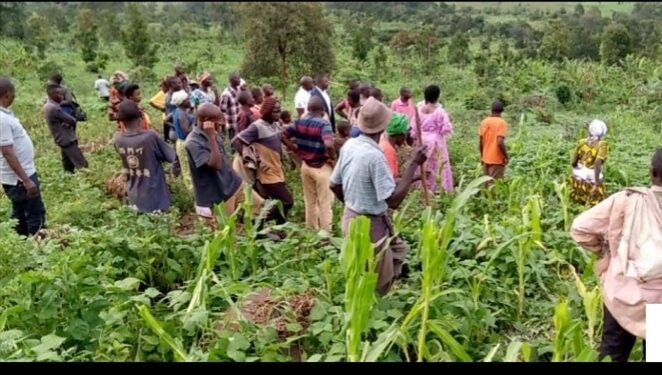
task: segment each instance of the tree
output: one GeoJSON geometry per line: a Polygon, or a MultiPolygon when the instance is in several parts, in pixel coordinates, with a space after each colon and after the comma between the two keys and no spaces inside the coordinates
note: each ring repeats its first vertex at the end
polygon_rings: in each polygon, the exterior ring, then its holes
{"type": "Polygon", "coordinates": [[[362,22],[358,28],[354,27],[352,34],[352,52],[354,57],[358,60],[362,62],[366,62],[369,52],[373,49],[374,45],[372,37],[375,33],[371,20],[367,20],[362,22]]]}
{"type": "Polygon", "coordinates": [[[118,24],[118,20],[115,12],[109,9],[104,9],[99,12],[99,22],[98,29],[100,36],[105,43],[109,43],[115,40],[117,31],[116,26],[118,24]]]}
{"type": "Polygon", "coordinates": [[[40,15],[33,13],[27,21],[27,27],[28,41],[37,51],[40,58],[44,58],[46,49],[50,42],[51,38],[51,32],[48,21],[46,18],[40,15]]]}
{"type": "Polygon", "coordinates": [[[624,25],[617,23],[613,23],[605,29],[602,35],[600,47],[600,55],[602,62],[608,65],[616,64],[631,52],[632,42],[632,38],[626,27],[624,25]]]}
{"type": "Polygon", "coordinates": [[[579,1],[575,7],[574,13],[576,16],[580,16],[584,15],[585,11],[583,6],[579,1]]]}
{"type": "Polygon", "coordinates": [[[150,69],[155,65],[158,60],[156,53],[158,49],[158,45],[153,43],[149,34],[146,20],[143,16],[143,8],[142,4],[136,3],[131,3],[127,6],[126,11],[128,18],[124,26],[121,30],[121,37],[127,57],[133,61],[134,67],[143,66],[150,69]]]}
{"type": "Polygon", "coordinates": [[[20,2],[0,2],[0,35],[22,39],[25,35],[25,29],[23,21],[25,18],[25,13],[26,3],[20,2]]]}
{"type": "Polygon", "coordinates": [[[286,3],[240,3],[238,8],[246,38],[245,53],[242,65],[242,73],[250,78],[279,77],[280,85],[284,96],[287,83],[303,75],[330,73],[335,65],[335,57],[332,49],[333,31],[332,25],[324,18],[324,5],[320,3],[286,3]]]}
{"type": "Polygon", "coordinates": [[[81,54],[83,61],[89,64],[93,62],[97,59],[97,51],[99,42],[98,33],[98,28],[92,10],[83,8],[79,12],[76,18],[76,30],[74,36],[77,44],[81,50],[81,54]]]}
{"type": "Polygon", "coordinates": [[[559,61],[568,56],[569,50],[568,40],[570,35],[565,25],[558,21],[554,21],[548,25],[539,50],[540,57],[552,61],[559,61]]]}
{"type": "Polygon", "coordinates": [[[468,63],[470,58],[469,53],[469,41],[468,36],[464,33],[456,33],[452,38],[449,46],[448,53],[448,58],[451,63],[456,64],[464,64],[468,63]]]}

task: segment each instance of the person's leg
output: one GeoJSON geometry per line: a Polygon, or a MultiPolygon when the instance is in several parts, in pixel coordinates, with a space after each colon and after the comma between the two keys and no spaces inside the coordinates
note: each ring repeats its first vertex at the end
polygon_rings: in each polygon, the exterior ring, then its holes
{"type": "Polygon", "coordinates": [[[319,213],[317,201],[318,199],[316,189],[316,182],[313,176],[313,169],[308,166],[303,162],[301,169],[301,178],[305,209],[305,218],[306,226],[313,229],[319,229],[319,224],[318,217],[319,213]]]}
{"type": "Polygon", "coordinates": [[[15,227],[15,231],[20,235],[28,236],[28,231],[26,217],[27,193],[21,182],[14,186],[3,184],[3,188],[7,196],[12,203],[12,212],[11,217],[18,221],[15,227]]]}
{"type": "Polygon", "coordinates": [[[82,152],[78,146],[78,142],[74,142],[74,143],[62,149],[64,153],[69,161],[70,165],[73,165],[74,169],[82,169],[88,167],[88,163],[82,152]]]}
{"type": "Polygon", "coordinates": [[[289,190],[286,184],[283,181],[282,183],[266,184],[262,184],[269,198],[281,201],[282,205],[282,214],[279,205],[274,206],[270,211],[267,217],[266,221],[273,219],[275,220],[277,224],[282,224],[286,222],[288,213],[293,206],[293,199],[289,190]]]}
{"type": "Polygon", "coordinates": [[[325,165],[317,170],[316,171],[316,189],[319,209],[318,213],[320,229],[330,232],[332,230],[333,214],[333,210],[332,210],[334,199],[334,195],[329,186],[330,184],[330,177],[332,173],[332,169],[330,165],[325,165]]]}
{"type": "Polygon", "coordinates": [[[63,167],[66,172],[73,173],[75,168],[75,167],[73,163],[69,158],[65,148],[60,147],[61,152],[61,156],[63,167]]]}
{"type": "Polygon", "coordinates": [[[27,198],[25,208],[25,220],[27,232],[30,236],[36,233],[42,228],[45,227],[46,215],[46,211],[41,195],[40,183],[36,172],[30,178],[36,185],[39,190],[39,193],[35,198],[27,198]]]}
{"type": "Polygon", "coordinates": [[[636,337],[624,329],[620,325],[612,315],[606,306],[603,306],[604,316],[602,340],[599,349],[599,360],[601,360],[605,357],[609,356],[613,362],[627,362],[636,339],[636,337]]]}
{"type": "Polygon", "coordinates": [[[241,201],[243,203],[244,189],[245,184],[243,182],[233,195],[224,202],[223,206],[224,214],[227,216],[231,216],[236,210],[241,201]]]}

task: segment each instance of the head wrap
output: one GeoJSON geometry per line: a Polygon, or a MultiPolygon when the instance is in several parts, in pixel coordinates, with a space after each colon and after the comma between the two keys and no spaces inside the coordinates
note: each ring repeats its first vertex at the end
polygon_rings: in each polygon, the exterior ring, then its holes
{"type": "Polygon", "coordinates": [[[260,113],[263,118],[264,118],[265,114],[271,113],[276,104],[277,103],[278,103],[276,99],[272,97],[268,97],[264,99],[260,109],[260,113]]]}
{"type": "Polygon", "coordinates": [[[393,113],[389,122],[387,125],[386,130],[387,135],[391,136],[403,134],[407,133],[409,129],[409,121],[407,117],[403,114],[393,113]]]}
{"type": "Polygon", "coordinates": [[[206,71],[205,72],[201,74],[198,78],[198,81],[200,85],[203,85],[205,81],[211,78],[211,73],[210,73],[206,71]]]}
{"type": "Polygon", "coordinates": [[[121,82],[128,81],[128,79],[129,79],[127,74],[121,71],[117,71],[112,74],[112,75],[109,82],[111,85],[115,85],[121,82]]]}
{"type": "Polygon", "coordinates": [[[171,96],[171,104],[175,106],[180,106],[188,97],[188,92],[187,94],[185,90],[180,90],[176,92],[174,92],[171,96]]]}
{"type": "Polygon", "coordinates": [[[600,140],[606,135],[607,131],[607,125],[602,120],[594,119],[589,125],[589,135],[588,140],[591,142],[595,142],[600,140]]]}

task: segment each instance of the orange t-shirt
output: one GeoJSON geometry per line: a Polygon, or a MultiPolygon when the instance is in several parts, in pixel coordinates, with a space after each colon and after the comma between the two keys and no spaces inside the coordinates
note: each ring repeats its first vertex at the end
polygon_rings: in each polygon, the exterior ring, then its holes
{"type": "Polygon", "coordinates": [[[389,168],[391,171],[394,178],[398,177],[398,167],[397,154],[395,149],[385,136],[382,136],[380,140],[379,144],[385,155],[389,168]]]}
{"type": "Polygon", "coordinates": [[[500,150],[498,142],[498,136],[505,137],[507,133],[508,123],[500,117],[491,116],[484,119],[481,123],[479,133],[483,140],[483,145],[482,160],[485,164],[498,165],[505,165],[505,156],[500,150]]]}

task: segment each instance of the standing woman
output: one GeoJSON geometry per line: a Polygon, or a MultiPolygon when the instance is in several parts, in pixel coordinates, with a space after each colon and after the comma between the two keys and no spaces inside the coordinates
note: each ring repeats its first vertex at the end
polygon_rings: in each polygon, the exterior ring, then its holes
{"type": "Polygon", "coordinates": [[[588,204],[592,206],[597,204],[603,200],[605,196],[605,192],[603,184],[603,164],[606,159],[608,148],[608,144],[603,139],[607,131],[607,126],[603,121],[595,119],[589,125],[589,136],[579,142],[575,150],[572,164],[573,168],[572,181],[572,188],[571,195],[572,199],[581,204],[588,204]]]}
{"type": "Polygon", "coordinates": [[[177,107],[172,113],[172,121],[175,134],[177,138],[175,146],[176,153],[180,163],[181,173],[186,187],[192,192],[192,183],[191,174],[186,154],[185,143],[187,137],[195,125],[195,118],[190,112],[190,101],[189,94],[182,89],[172,94],[171,99],[171,103],[177,107]]]}
{"type": "Polygon", "coordinates": [[[117,114],[118,116],[118,106],[120,102],[124,99],[123,91],[128,85],[128,75],[121,71],[115,71],[111,77],[110,82],[111,87],[110,92],[110,98],[108,104],[108,117],[110,121],[115,121],[119,124],[117,114]]]}
{"type": "MultiPolygon", "coordinates": [[[[447,147],[446,138],[453,134],[453,129],[448,115],[439,102],[440,92],[439,86],[435,85],[430,85],[424,89],[424,103],[419,103],[417,110],[419,114],[423,145],[427,145],[427,169],[430,173],[427,176],[426,183],[428,188],[432,193],[437,192],[436,177],[441,174],[441,183],[445,191],[449,193],[453,191],[453,180],[451,167],[447,147]]],[[[411,132],[411,136],[417,140],[417,130],[419,123],[413,120],[411,132]]]]}
{"type": "Polygon", "coordinates": [[[254,189],[262,198],[280,200],[283,206],[282,214],[277,204],[270,210],[265,221],[275,220],[278,225],[286,222],[288,213],[293,206],[293,198],[287,186],[281,158],[282,148],[282,131],[278,123],[280,118],[281,107],[279,102],[271,96],[264,100],[260,110],[261,118],[255,121],[237,135],[234,140],[235,148],[241,156],[251,147],[258,156],[257,168],[254,172],[254,189]]]}

